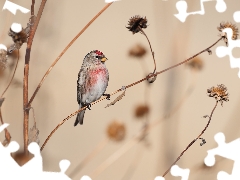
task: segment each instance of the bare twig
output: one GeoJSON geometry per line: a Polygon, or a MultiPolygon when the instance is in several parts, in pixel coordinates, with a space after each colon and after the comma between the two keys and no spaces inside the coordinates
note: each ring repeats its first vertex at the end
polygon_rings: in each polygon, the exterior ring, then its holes
{"type": "Polygon", "coordinates": [[[147,36],[146,34],[140,26],[137,28],[139,28],[141,33],[146,37],[149,44],[150,48],[154,63],[154,67],[153,74],[155,73],[156,69],[156,62],[153,50],[152,49],[150,41],[147,36]]]}
{"type": "MultiPolygon", "coordinates": [[[[156,76],[167,71],[183,64],[191,60],[197,56],[203,53],[204,52],[209,51],[210,47],[211,48],[219,42],[222,38],[221,36],[214,44],[213,44],[207,48],[198,53],[191,57],[179,63],[161,71],[151,75],[149,75],[146,77],[140,80],[126,86],[123,87],[125,88],[121,88],[110,94],[110,96],[111,96],[119,92],[131,87],[140,83],[146,80],[151,77],[156,76]]],[[[76,111],[68,116],[57,125],[47,138],[41,148],[41,152],[42,151],[46,144],[57,129],[69,119],[77,114],[81,111],[86,109],[88,107],[86,106],[76,111]]],[[[104,96],[98,100],[91,103],[91,105],[93,105],[107,98],[108,97],[104,96]]]]}
{"type": "Polygon", "coordinates": [[[31,11],[31,16],[34,16],[34,10],[35,0],[32,0],[31,11]]]}
{"type": "MultiPolygon", "coordinates": [[[[29,67],[30,58],[31,48],[32,44],[34,36],[35,36],[36,30],[38,26],[41,16],[47,0],[42,0],[37,16],[35,21],[33,27],[31,26],[29,37],[27,43],[27,47],[25,57],[24,75],[23,82],[24,80],[23,87],[23,101],[24,119],[23,125],[24,145],[24,153],[28,153],[27,146],[28,148],[28,134],[29,116],[29,108],[30,106],[28,104],[28,85],[29,67]]],[[[32,3],[31,10],[31,14],[35,13],[34,12],[34,5],[35,1],[33,0],[32,3]]]]}
{"type": "Polygon", "coordinates": [[[170,170],[172,166],[176,164],[187,150],[199,139],[206,130],[208,127],[211,121],[212,117],[213,114],[217,106],[218,102],[217,100],[216,103],[212,111],[210,116],[209,117],[208,123],[207,124],[200,134],[192,141],[188,144],[188,145],[181,153],[178,157],[171,165],[163,175],[162,177],[166,177],[165,176],[170,170]]]}
{"type": "Polygon", "coordinates": [[[101,9],[99,13],[95,15],[93,19],[91,19],[83,29],[77,34],[65,48],[56,59],[52,64],[44,75],[34,92],[30,99],[29,104],[28,102],[28,106],[30,106],[35,97],[43,83],[48,75],[59,60],[71,46],[85,30],[100,16],[113,2],[110,3],[109,3],[102,9],[101,9]]]}
{"type": "Polygon", "coordinates": [[[2,94],[1,97],[2,99],[3,96],[10,86],[10,85],[12,82],[15,75],[16,70],[18,65],[19,59],[19,49],[18,52],[18,57],[14,71],[11,79],[8,85],[2,94]]]}
{"type": "Polygon", "coordinates": [[[159,120],[157,120],[148,125],[148,127],[147,128],[143,128],[139,131],[137,135],[133,137],[124,144],[126,145],[124,145],[112,155],[104,162],[99,166],[97,167],[93,173],[94,178],[100,174],[113,163],[125,153],[133,147],[134,147],[134,145],[142,141],[142,137],[144,133],[149,133],[152,129],[157,127],[157,125],[167,119],[177,111],[181,106],[186,97],[190,95],[194,85],[194,81],[193,83],[187,90],[185,95],[184,96],[176,106],[176,107],[172,109],[172,111],[165,115],[159,120]]]}

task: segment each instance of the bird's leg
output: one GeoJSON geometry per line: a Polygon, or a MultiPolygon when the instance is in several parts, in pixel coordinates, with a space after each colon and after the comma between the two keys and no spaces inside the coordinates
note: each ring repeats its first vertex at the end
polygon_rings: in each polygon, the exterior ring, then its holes
{"type": "Polygon", "coordinates": [[[91,103],[82,103],[82,107],[87,106],[88,109],[91,110],[91,103]]]}
{"type": "Polygon", "coordinates": [[[110,100],[110,94],[103,94],[103,96],[107,96],[107,98],[105,99],[110,100]]]}
{"type": "Polygon", "coordinates": [[[91,105],[92,104],[88,103],[86,104],[88,109],[91,110],[91,105]]]}

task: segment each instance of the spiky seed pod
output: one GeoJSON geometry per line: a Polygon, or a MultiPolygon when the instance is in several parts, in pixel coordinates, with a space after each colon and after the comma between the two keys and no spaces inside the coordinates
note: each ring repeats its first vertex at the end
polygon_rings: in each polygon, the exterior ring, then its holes
{"type": "Polygon", "coordinates": [[[147,28],[147,21],[146,17],[142,17],[138,15],[134,15],[136,16],[131,17],[129,21],[128,22],[128,26],[126,28],[134,34],[139,32],[141,29],[139,28],[147,28]]]}
{"type": "Polygon", "coordinates": [[[213,97],[217,100],[215,101],[220,101],[221,103],[221,105],[223,105],[223,101],[227,102],[228,100],[229,102],[229,95],[227,91],[227,87],[225,85],[221,84],[219,86],[218,84],[215,88],[214,86],[208,89],[207,90],[208,95],[209,97],[213,97]]]}
{"type": "Polygon", "coordinates": [[[221,22],[219,27],[216,28],[221,32],[226,28],[231,28],[233,32],[232,39],[232,40],[236,40],[238,38],[239,32],[239,31],[236,25],[231,23],[232,22],[221,22]]]}

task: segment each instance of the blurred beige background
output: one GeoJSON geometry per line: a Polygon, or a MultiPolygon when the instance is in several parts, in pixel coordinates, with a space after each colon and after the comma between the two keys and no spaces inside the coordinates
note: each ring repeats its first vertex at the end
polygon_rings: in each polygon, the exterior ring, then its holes
{"type": "MultiPolygon", "coordinates": [[[[217,156],[217,164],[211,168],[204,167],[203,162],[208,150],[217,146],[213,136],[218,132],[223,132],[226,137],[226,143],[239,137],[240,80],[237,75],[239,69],[230,69],[229,57],[217,58],[215,51],[217,46],[224,46],[224,41],[212,48],[212,56],[205,52],[199,56],[203,61],[204,67],[200,72],[193,72],[184,65],[160,75],[154,83],[149,86],[144,82],[128,89],[124,98],[109,108],[103,108],[110,102],[105,100],[93,106],[91,111],[86,111],[84,125],[73,127],[75,116],[66,122],[52,137],[42,152],[45,171],[59,171],[59,161],[63,159],[71,160],[71,165],[65,174],[70,175],[74,169],[98,144],[107,138],[106,129],[110,122],[117,119],[126,125],[126,138],[120,142],[109,141],[102,151],[71,178],[78,180],[85,174],[91,176],[98,166],[124,145],[141,130],[145,118],[137,119],[134,114],[135,107],[141,104],[148,103],[150,110],[148,118],[150,123],[160,119],[170,112],[182,101],[181,107],[151,130],[147,137],[148,146],[143,142],[137,143],[106,169],[97,176],[93,180],[104,180],[108,179],[121,180],[133,179],[144,180],[151,180],[163,174],[188,144],[200,133],[208,121],[201,117],[210,113],[216,101],[206,95],[206,89],[219,84],[227,85],[230,95],[230,101],[221,106],[217,107],[210,125],[203,137],[207,142],[203,147],[199,146],[200,141],[196,142],[184,155],[177,164],[182,168],[190,168],[190,180],[207,179],[216,179],[218,171],[222,170],[231,173],[233,162],[217,156]],[[193,90],[191,94],[185,92],[191,85],[194,80],[193,90]]],[[[219,37],[217,27],[223,21],[229,21],[234,23],[233,13],[240,10],[240,0],[226,0],[227,10],[221,14],[215,10],[216,1],[204,2],[205,14],[189,16],[183,24],[172,14],[177,14],[176,5],[176,0],[124,0],[114,3],[93,23],[62,57],[45,81],[32,105],[35,111],[37,126],[40,132],[40,146],[51,132],[64,118],[78,109],[76,90],[77,75],[81,66],[84,56],[93,49],[97,49],[103,52],[110,61],[106,62],[110,75],[110,80],[106,93],[110,93],[122,87],[145,77],[147,72],[151,72],[154,67],[146,38],[140,34],[133,35],[126,28],[129,18],[135,15],[147,16],[149,26],[145,31],[151,41],[157,63],[157,72],[184,60],[214,43],[219,37]],[[129,56],[129,51],[135,44],[141,44],[148,50],[146,55],[140,59],[129,56]]],[[[72,39],[91,19],[98,12],[105,6],[104,0],[80,0],[78,1],[48,1],[46,5],[34,39],[31,54],[29,82],[29,95],[30,97],[47,69],[60,53],[72,39]]],[[[12,85],[5,95],[6,99],[2,108],[3,118],[6,123],[10,123],[9,130],[13,140],[18,142],[23,149],[23,139],[22,126],[23,122],[22,91],[22,85],[12,85]]],[[[16,16],[5,10],[0,13],[1,20],[0,25],[1,44],[11,45],[11,38],[7,36],[8,29],[13,22],[21,23],[25,27],[30,14],[23,14],[18,11],[16,16]]],[[[15,79],[17,83],[22,83],[26,43],[20,49],[20,60],[15,79]]],[[[200,0],[188,0],[188,12],[200,11],[200,0]]],[[[11,75],[10,71],[7,67],[1,80],[0,90],[3,91],[11,75]]],[[[29,9],[32,1],[19,0],[11,1],[29,9]]],[[[166,176],[166,180],[177,180],[181,177],[173,177],[170,173],[166,176]]],[[[237,47],[233,52],[235,57],[240,57],[240,52],[237,47]]],[[[36,15],[41,0],[37,0],[35,7],[36,15]]],[[[33,124],[32,111],[30,113],[30,128],[33,124]]],[[[1,8],[5,1],[0,1],[1,8]]],[[[110,97],[113,101],[117,95],[110,97]]],[[[4,139],[3,132],[0,139],[4,139]]]]}

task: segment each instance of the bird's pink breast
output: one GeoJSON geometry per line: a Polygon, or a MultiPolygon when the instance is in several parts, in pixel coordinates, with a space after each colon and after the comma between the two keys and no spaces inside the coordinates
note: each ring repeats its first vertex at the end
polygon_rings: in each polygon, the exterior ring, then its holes
{"type": "Polygon", "coordinates": [[[98,80],[105,82],[103,81],[107,81],[107,78],[108,74],[106,70],[107,69],[100,68],[99,69],[95,69],[90,71],[89,74],[91,78],[89,79],[90,81],[89,83],[92,85],[96,84],[98,80]]]}

